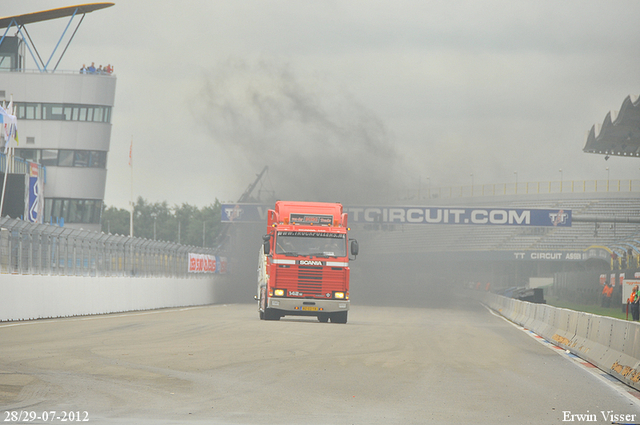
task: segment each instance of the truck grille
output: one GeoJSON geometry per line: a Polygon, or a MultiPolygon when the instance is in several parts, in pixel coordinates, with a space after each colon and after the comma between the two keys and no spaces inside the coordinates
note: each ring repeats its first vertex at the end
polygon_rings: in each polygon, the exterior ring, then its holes
{"type": "Polygon", "coordinates": [[[302,265],[295,267],[277,267],[276,287],[304,293],[304,296],[309,296],[326,298],[326,294],[335,291],[345,291],[344,285],[346,278],[346,269],[318,266],[307,266],[302,265]]]}
{"type": "Polygon", "coordinates": [[[305,294],[322,295],[322,287],[323,271],[321,266],[299,266],[298,275],[298,290],[305,294]]]}

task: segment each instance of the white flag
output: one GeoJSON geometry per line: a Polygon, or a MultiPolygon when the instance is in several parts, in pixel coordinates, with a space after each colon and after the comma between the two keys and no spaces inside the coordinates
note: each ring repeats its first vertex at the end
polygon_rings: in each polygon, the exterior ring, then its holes
{"type": "Polygon", "coordinates": [[[0,107],[0,123],[2,123],[2,134],[5,141],[4,150],[5,155],[11,146],[13,141],[17,141],[17,117],[11,114],[12,103],[11,101],[6,111],[4,108],[0,107]]]}

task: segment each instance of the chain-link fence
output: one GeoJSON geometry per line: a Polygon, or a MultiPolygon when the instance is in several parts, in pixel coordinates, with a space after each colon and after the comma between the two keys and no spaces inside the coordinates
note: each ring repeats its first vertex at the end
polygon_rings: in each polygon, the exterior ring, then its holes
{"type": "Polygon", "coordinates": [[[171,242],[157,241],[139,238],[101,233],[43,224],[36,224],[0,216],[0,273],[81,276],[130,276],[149,277],[153,276],[174,277],[185,277],[193,274],[189,272],[189,254],[202,254],[215,255],[215,250],[208,248],[181,245],[171,242]]]}

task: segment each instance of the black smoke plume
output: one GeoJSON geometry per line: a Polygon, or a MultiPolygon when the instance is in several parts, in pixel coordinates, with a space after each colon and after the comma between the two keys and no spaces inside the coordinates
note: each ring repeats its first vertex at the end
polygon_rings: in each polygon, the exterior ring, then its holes
{"type": "Polygon", "coordinates": [[[287,66],[264,61],[252,64],[239,60],[229,60],[206,72],[195,102],[194,114],[199,122],[207,128],[216,146],[221,148],[237,165],[237,181],[246,182],[265,165],[269,167],[269,178],[278,199],[325,201],[354,205],[376,202],[391,202],[401,197],[406,191],[404,182],[409,174],[406,165],[390,141],[383,123],[373,112],[357,102],[346,93],[334,89],[328,84],[316,78],[302,80],[287,66]]]}

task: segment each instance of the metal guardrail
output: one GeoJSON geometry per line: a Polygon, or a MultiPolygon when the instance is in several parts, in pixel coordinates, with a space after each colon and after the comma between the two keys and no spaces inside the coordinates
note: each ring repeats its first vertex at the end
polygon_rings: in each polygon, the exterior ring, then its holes
{"type": "Polygon", "coordinates": [[[640,326],[638,322],[628,321],[544,305],[521,301],[486,292],[481,297],[483,303],[509,320],[536,333],[552,344],[556,345],[589,362],[617,379],[634,388],[640,390],[640,326]]]}
{"type": "Polygon", "coordinates": [[[101,233],[43,224],[36,224],[7,217],[0,217],[0,273],[79,276],[94,276],[179,277],[196,276],[188,271],[189,253],[216,255],[214,249],[182,245],[175,243],[101,233]]]}

